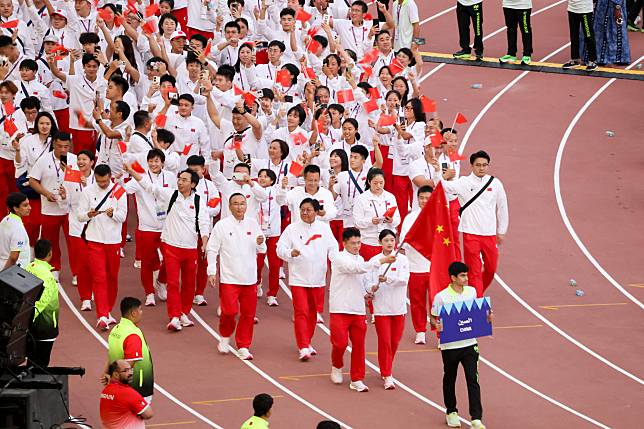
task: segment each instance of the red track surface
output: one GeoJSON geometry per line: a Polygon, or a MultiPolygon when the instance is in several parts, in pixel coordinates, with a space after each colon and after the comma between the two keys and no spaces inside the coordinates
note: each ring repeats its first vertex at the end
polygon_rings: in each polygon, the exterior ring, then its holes
{"type": "MultiPolygon", "coordinates": [[[[470,135],[464,153],[485,148],[492,156],[492,173],[502,179],[508,193],[511,221],[506,244],[502,247],[499,274],[506,284],[532,307],[582,344],[637,377],[644,378],[640,360],[644,350],[644,319],[642,311],[617,290],[589,263],[568,233],[557,208],[553,186],[554,158],[565,130],[580,108],[607,80],[530,72],[489,108],[470,135]],[[578,298],[567,281],[574,277],[586,294],[578,298]]],[[[563,200],[573,227],[598,262],[637,299],[644,300],[644,288],[632,286],[644,283],[640,253],[643,243],[641,184],[644,178],[640,143],[644,128],[641,117],[644,106],[641,81],[616,81],[592,104],[571,133],[562,160],[561,183],[563,200]],[[613,139],[605,136],[608,129],[616,131],[613,139]]],[[[490,290],[497,317],[494,337],[480,340],[482,356],[541,393],[608,427],[636,427],[641,424],[644,386],[588,354],[537,319],[495,282],[490,290]]],[[[143,328],[154,355],[156,381],[190,408],[223,427],[235,428],[252,413],[250,397],[262,391],[277,396],[271,428],[312,427],[324,417],[278,388],[233,356],[218,356],[215,339],[199,324],[178,334],[167,333],[165,307],[145,308],[143,328]]],[[[314,343],[320,354],[307,364],[297,361],[289,299],[281,291],[279,308],[268,308],[261,299],[253,344],[254,364],[279,383],[313,405],[354,428],[444,427],[443,413],[401,389],[383,391],[378,374],[368,369],[365,382],[372,388],[368,394],[358,394],[329,382],[330,348],[328,337],[318,328],[314,343]]],[[[564,428],[601,427],[534,394],[483,363],[480,372],[485,422],[489,428],[564,428]]],[[[522,72],[446,65],[423,82],[424,93],[438,101],[440,114],[448,126],[457,110],[473,121],[488,102],[522,72]],[[469,88],[474,82],[484,84],[480,91],[469,88]]],[[[54,349],[53,364],[86,367],[88,375],[82,380],[72,379],[70,397],[72,415],[83,415],[98,428],[98,377],[107,359],[105,349],[62,303],[60,337],[54,349]]],[[[442,362],[433,342],[421,347],[413,345],[409,323],[394,365],[394,376],[423,397],[442,405],[442,362]]],[[[535,60],[546,56],[568,42],[565,2],[533,17],[535,60]]],[[[200,428],[212,427],[156,392],[153,405],[155,417],[148,426],[200,428]]],[[[422,26],[430,51],[449,52],[457,49],[456,17],[452,11],[422,26]]],[[[128,244],[122,265],[120,295],[144,296],[132,260],[134,245],[128,244]]],[[[501,6],[485,4],[485,35],[503,27],[501,6]]],[[[216,331],[216,294],[212,288],[206,292],[210,305],[196,311],[216,331]]],[[[505,32],[485,40],[487,57],[505,54],[505,32]]],[[[454,5],[444,0],[420,6],[422,20],[454,5]]],[[[630,33],[633,60],[644,52],[644,35],[630,33]]],[[[457,389],[461,417],[468,417],[465,386],[461,375],[457,389]]],[[[367,359],[377,364],[375,330],[368,328],[367,359]]],[[[77,305],[78,295],[64,274],[62,280],[66,292],[77,305]]],[[[550,60],[563,63],[569,56],[567,48],[550,60]]],[[[533,12],[555,2],[535,1],[533,12]]],[[[94,314],[82,313],[93,327],[94,314]]],[[[438,65],[425,64],[425,73],[438,65]]]]}

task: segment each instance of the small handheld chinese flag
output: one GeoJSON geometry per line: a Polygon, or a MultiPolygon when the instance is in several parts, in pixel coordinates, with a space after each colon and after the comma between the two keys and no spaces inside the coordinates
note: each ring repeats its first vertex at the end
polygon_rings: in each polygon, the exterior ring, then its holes
{"type": "Polygon", "coordinates": [[[252,107],[255,102],[257,98],[252,92],[247,92],[243,94],[242,98],[243,98],[245,103],[249,108],[252,107]]]}
{"type": "Polygon", "coordinates": [[[65,100],[67,97],[66,93],[63,91],[58,90],[54,90],[52,93],[54,97],[65,100]]]}
{"type": "Polygon", "coordinates": [[[369,21],[373,20],[373,16],[370,13],[366,13],[364,16],[364,20],[369,21]]]}
{"type": "Polygon", "coordinates": [[[363,106],[367,112],[368,113],[378,110],[378,104],[376,99],[373,98],[363,104],[363,106]]]}
{"type": "Polygon", "coordinates": [[[319,32],[319,28],[317,26],[313,26],[307,31],[307,35],[312,38],[319,32]]]}
{"type": "Polygon", "coordinates": [[[352,89],[349,89],[345,90],[337,91],[336,96],[338,103],[342,104],[354,101],[354,95],[352,89]]]}
{"type": "Polygon", "coordinates": [[[302,69],[302,72],[306,78],[311,80],[316,78],[315,72],[313,68],[309,67],[306,67],[302,69]]]}
{"type": "Polygon", "coordinates": [[[391,207],[384,212],[383,217],[389,218],[393,218],[397,208],[398,207],[395,206],[391,207]]]}
{"type": "Polygon", "coordinates": [[[216,208],[220,203],[222,198],[216,197],[209,199],[207,203],[208,207],[212,208],[216,208]]]}
{"type": "Polygon", "coordinates": [[[314,54],[317,52],[321,45],[320,44],[318,41],[312,38],[311,39],[308,43],[307,42],[306,49],[307,51],[312,53],[314,54]]]}
{"type": "Polygon", "coordinates": [[[294,161],[290,164],[289,173],[296,177],[297,177],[301,175],[304,169],[304,167],[300,164],[294,161]]]}
{"type": "Polygon", "coordinates": [[[361,82],[366,81],[373,75],[373,67],[372,67],[368,65],[363,65],[363,71],[360,76],[360,80],[361,82]]]}
{"type": "Polygon", "coordinates": [[[283,87],[287,87],[291,86],[292,82],[291,76],[289,72],[287,70],[283,69],[277,72],[276,77],[276,82],[283,86],[283,87]]]}
{"type": "Polygon", "coordinates": [[[9,116],[15,112],[15,107],[12,101],[8,101],[3,104],[4,112],[6,116],[9,116]]]}
{"type": "Polygon", "coordinates": [[[117,27],[122,25],[123,20],[122,16],[118,15],[115,15],[114,18],[114,25],[117,26],[117,27]]]}
{"type": "Polygon", "coordinates": [[[138,161],[139,160],[135,160],[131,165],[131,168],[136,172],[140,174],[141,174],[145,173],[145,169],[143,167],[138,161]]]}
{"type": "Polygon", "coordinates": [[[436,105],[435,101],[430,99],[423,95],[421,95],[420,99],[424,113],[431,113],[436,112],[436,105]]]}
{"type": "Polygon", "coordinates": [[[364,54],[363,58],[359,61],[359,64],[371,64],[376,61],[377,57],[378,59],[379,51],[375,48],[370,51],[364,54]]]}
{"type": "Polygon", "coordinates": [[[4,122],[4,130],[9,136],[13,136],[18,130],[17,126],[16,126],[14,121],[11,119],[6,119],[4,122]]]}
{"type": "Polygon", "coordinates": [[[153,3],[146,7],[144,15],[145,18],[148,18],[154,15],[158,12],[159,8],[159,6],[157,3],[153,3]]]}
{"type": "Polygon", "coordinates": [[[297,134],[292,134],[291,136],[295,145],[301,145],[305,143],[306,143],[307,139],[305,135],[301,133],[295,133],[297,134]]]}
{"type": "Polygon", "coordinates": [[[389,68],[391,72],[394,76],[402,72],[405,68],[396,57],[394,59],[389,66],[389,68]]]}
{"type": "Polygon", "coordinates": [[[295,15],[295,20],[300,21],[304,23],[308,21],[312,18],[312,15],[305,11],[305,10],[301,8],[299,9],[298,9],[295,15]]]}
{"type": "Polygon", "coordinates": [[[396,117],[393,115],[389,115],[381,114],[378,121],[377,125],[380,127],[390,126],[395,124],[396,122],[396,117]]]}
{"type": "Polygon", "coordinates": [[[211,40],[208,40],[208,42],[205,48],[204,47],[203,55],[206,57],[208,57],[210,54],[212,47],[212,45],[211,40]]]}
{"type": "Polygon", "coordinates": [[[71,168],[67,168],[65,171],[64,177],[64,181],[66,182],[79,183],[81,182],[81,174],[80,170],[75,170],[71,168]]]}
{"type": "Polygon", "coordinates": [[[127,150],[127,146],[125,142],[121,141],[119,141],[118,144],[119,149],[121,153],[125,153],[127,150]]]}
{"type": "Polygon", "coordinates": [[[125,189],[121,186],[117,184],[116,184],[112,191],[112,197],[113,197],[118,200],[119,199],[120,199],[125,192],[125,189]]]}
{"type": "Polygon", "coordinates": [[[462,113],[458,112],[455,119],[455,123],[460,124],[466,123],[467,121],[467,119],[462,113]]]}
{"type": "Polygon", "coordinates": [[[15,20],[9,21],[1,23],[0,26],[2,28],[10,29],[18,27],[19,21],[18,19],[15,20]]]}
{"type": "Polygon", "coordinates": [[[145,22],[142,27],[143,32],[149,35],[154,34],[156,31],[155,24],[153,20],[149,20],[145,22]]]}
{"type": "Polygon", "coordinates": [[[380,97],[380,93],[377,87],[373,87],[368,90],[370,98],[375,99],[379,99],[380,97]]]}
{"type": "Polygon", "coordinates": [[[430,135],[430,138],[431,146],[435,148],[440,147],[443,141],[442,135],[438,132],[434,132],[434,133],[430,135]]]}
{"type": "Polygon", "coordinates": [[[56,44],[52,49],[50,52],[52,52],[57,53],[55,52],[67,53],[68,51],[68,49],[64,47],[64,46],[60,44],[56,44]]]}
{"type": "Polygon", "coordinates": [[[451,162],[454,162],[459,161],[464,159],[464,156],[458,153],[458,151],[450,151],[448,154],[448,156],[451,162]]]}
{"type": "Polygon", "coordinates": [[[82,112],[81,111],[77,111],[77,117],[79,125],[80,126],[84,128],[86,127],[87,122],[82,112]]]}
{"type": "Polygon", "coordinates": [[[167,120],[167,116],[163,114],[159,114],[155,119],[155,123],[157,127],[157,128],[161,128],[165,127],[167,120]]]}
{"type": "Polygon", "coordinates": [[[235,84],[233,88],[234,90],[234,95],[243,95],[244,93],[244,91],[236,85],[235,84]]]}
{"type": "Polygon", "coordinates": [[[104,8],[98,10],[98,14],[100,18],[104,21],[109,21],[113,19],[114,15],[110,8],[104,8]]]}

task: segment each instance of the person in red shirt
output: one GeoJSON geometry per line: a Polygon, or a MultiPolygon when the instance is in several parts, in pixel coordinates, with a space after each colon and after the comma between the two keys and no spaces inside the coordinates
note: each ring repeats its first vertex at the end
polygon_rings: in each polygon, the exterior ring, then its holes
{"type": "Polygon", "coordinates": [[[120,359],[111,363],[108,368],[108,373],[110,376],[110,383],[105,387],[101,393],[100,402],[100,413],[102,425],[106,429],[134,429],[145,428],[144,420],[150,420],[153,416],[153,412],[147,401],[135,390],[129,385],[133,376],[133,370],[130,364],[126,360],[120,359]]]}

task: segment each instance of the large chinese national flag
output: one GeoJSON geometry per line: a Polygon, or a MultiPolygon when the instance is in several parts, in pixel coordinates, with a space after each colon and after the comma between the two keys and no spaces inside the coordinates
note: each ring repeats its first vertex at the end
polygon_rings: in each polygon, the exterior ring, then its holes
{"type": "Polygon", "coordinates": [[[454,238],[458,232],[452,231],[450,219],[449,206],[442,184],[440,181],[431,196],[407,234],[404,241],[414,248],[431,262],[430,273],[430,289],[431,303],[436,293],[447,287],[450,282],[448,270],[449,265],[456,260],[455,246],[458,245],[454,238]]]}

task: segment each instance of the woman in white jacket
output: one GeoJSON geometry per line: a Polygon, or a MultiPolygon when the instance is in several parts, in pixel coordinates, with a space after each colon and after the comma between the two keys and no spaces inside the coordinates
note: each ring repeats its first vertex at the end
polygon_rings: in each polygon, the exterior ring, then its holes
{"type": "MultiPolygon", "coordinates": [[[[405,255],[399,254],[386,273],[387,265],[381,265],[378,270],[374,270],[371,275],[370,287],[366,295],[372,299],[375,318],[375,324],[378,340],[378,358],[381,376],[384,380],[384,389],[389,390],[395,388],[392,372],[392,366],[395,355],[404,330],[406,307],[406,293],[409,276],[409,263],[405,255]]],[[[391,229],[383,229],[379,235],[379,241],[382,246],[382,253],[371,258],[378,259],[392,254],[396,245],[396,235],[391,229]]]]}

